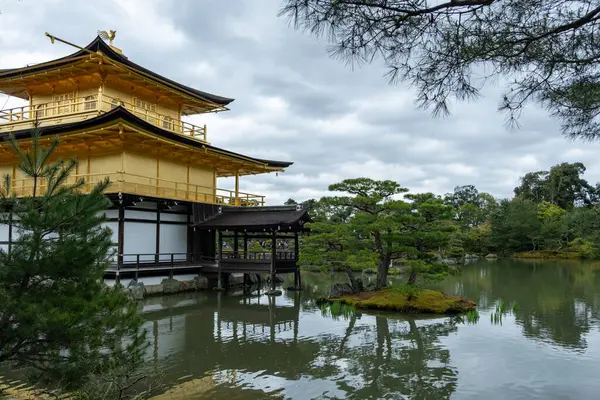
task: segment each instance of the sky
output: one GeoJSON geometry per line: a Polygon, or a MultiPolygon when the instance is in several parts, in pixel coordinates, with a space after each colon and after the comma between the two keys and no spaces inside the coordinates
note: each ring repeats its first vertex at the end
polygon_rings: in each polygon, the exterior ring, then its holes
{"type": "MultiPolygon", "coordinates": [[[[505,126],[505,115],[497,111],[503,88],[500,84],[487,86],[477,100],[467,103],[452,103],[450,117],[432,117],[430,111],[415,107],[415,93],[408,87],[388,84],[385,78],[386,70],[380,61],[356,69],[328,56],[328,42],[294,29],[286,19],[276,17],[282,0],[0,0],[0,68],[20,67],[49,60],[72,53],[76,50],[60,43],[52,44],[44,35],[45,31],[85,47],[102,30],[117,30],[115,44],[133,61],[160,74],[197,89],[235,99],[228,112],[190,117],[192,123],[208,126],[208,139],[213,145],[255,157],[295,162],[285,173],[243,177],[240,181],[240,190],[266,195],[269,205],[281,204],[289,198],[301,200],[326,196],[328,185],[349,178],[363,177],[395,180],[412,192],[431,192],[442,195],[457,186],[470,184],[499,198],[510,197],[521,176],[528,172],[548,169],[559,162],[583,162],[587,168],[585,178],[593,184],[600,180],[600,144],[568,140],[561,135],[559,123],[533,104],[525,110],[517,129],[505,126]]],[[[9,108],[21,103],[0,96],[0,107],[9,108]]],[[[233,187],[231,180],[219,180],[222,188],[233,187]]]]}

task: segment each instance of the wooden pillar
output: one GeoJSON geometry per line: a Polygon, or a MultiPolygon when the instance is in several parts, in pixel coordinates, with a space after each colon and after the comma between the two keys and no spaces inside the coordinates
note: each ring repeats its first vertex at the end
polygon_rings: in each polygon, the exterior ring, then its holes
{"type": "Polygon", "coordinates": [[[301,276],[299,267],[298,263],[299,255],[299,236],[298,232],[295,232],[294,241],[294,257],[295,269],[294,273],[295,283],[295,288],[299,290],[301,289],[301,276]]]}
{"type": "Polygon", "coordinates": [[[118,265],[120,268],[123,264],[124,244],[124,228],[125,208],[123,204],[121,203],[118,210],[118,265]]]}
{"type": "Polygon", "coordinates": [[[220,230],[218,232],[217,230],[218,250],[218,285],[218,289],[223,289],[222,280],[222,259],[223,261],[222,253],[223,247],[222,234],[220,230]]]}
{"type": "Polygon", "coordinates": [[[294,308],[295,312],[293,324],[293,343],[297,343],[298,339],[299,327],[300,302],[300,293],[296,292],[294,295],[294,308]]]}
{"type": "Polygon", "coordinates": [[[276,232],[273,228],[272,235],[272,248],[271,261],[270,272],[271,286],[271,290],[274,291],[275,289],[276,267],[276,232]]]}
{"type": "Polygon", "coordinates": [[[239,187],[239,171],[236,171],[235,180],[235,204],[236,206],[240,206],[239,187]]]}
{"type": "Polygon", "coordinates": [[[234,231],[233,240],[233,250],[234,258],[236,258],[236,260],[239,256],[238,251],[239,253],[239,247],[238,238],[239,240],[238,232],[236,231],[234,231]]]}
{"type": "Polygon", "coordinates": [[[156,221],[156,228],[155,249],[155,264],[157,264],[157,266],[159,262],[160,244],[160,221],[161,215],[160,210],[160,206],[159,202],[157,202],[156,221]]]}
{"type": "Polygon", "coordinates": [[[248,259],[248,237],[246,232],[244,232],[243,237],[243,245],[244,259],[248,259]]]}
{"type": "Polygon", "coordinates": [[[275,303],[275,299],[274,297],[270,297],[268,298],[269,306],[269,321],[270,339],[271,343],[275,343],[275,330],[274,315],[275,303]]]}
{"type": "Polygon", "coordinates": [[[215,164],[213,164],[214,171],[213,176],[213,202],[214,204],[218,204],[217,197],[217,175],[216,168],[217,168],[215,164]]]}

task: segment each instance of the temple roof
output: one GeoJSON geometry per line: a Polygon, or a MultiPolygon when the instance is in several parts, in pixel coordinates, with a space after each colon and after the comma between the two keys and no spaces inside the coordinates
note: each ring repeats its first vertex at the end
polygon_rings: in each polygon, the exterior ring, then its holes
{"type": "Polygon", "coordinates": [[[291,206],[244,207],[228,208],[230,207],[223,207],[220,213],[206,220],[195,225],[196,228],[203,229],[234,230],[245,230],[251,232],[266,230],[274,230],[294,232],[303,231],[308,229],[303,228],[304,224],[311,221],[307,211],[298,206],[293,205],[291,206]]]}
{"type": "Polygon", "coordinates": [[[59,68],[80,60],[81,57],[87,55],[91,52],[95,53],[99,51],[105,56],[118,63],[126,66],[144,75],[157,83],[169,86],[173,89],[183,92],[199,100],[211,102],[225,107],[235,99],[220,96],[201,91],[176,82],[153,72],[131,61],[126,57],[115,51],[98,36],[89,44],[84,49],[70,55],[54,60],[26,67],[9,69],[0,69],[0,80],[4,78],[20,77],[49,69],[59,68]]]}
{"type": "MultiPolygon", "coordinates": [[[[91,131],[95,127],[113,122],[125,122],[161,137],[183,144],[198,148],[211,150],[222,155],[253,163],[262,164],[272,168],[287,168],[294,162],[276,161],[251,157],[216,147],[183,135],[172,132],[161,128],[142,119],[131,113],[124,108],[120,106],[108,112],[93,118],[76,122],[47,126],[43,126],[39,128],[43,137],[44,136],[67,134],[71,131],[76,131],[90,129],[91,131]]],[[[31,128],[11,132],[17,140],[31,138],[31,128]]],[[[6,139],[10,132],[0,133],[0,139],[6,139]]]]}

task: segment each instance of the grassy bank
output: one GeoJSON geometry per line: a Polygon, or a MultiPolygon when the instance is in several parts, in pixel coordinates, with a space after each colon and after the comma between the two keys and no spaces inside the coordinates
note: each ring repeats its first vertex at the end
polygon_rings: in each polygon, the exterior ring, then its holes
{"type": "Polygon", "coordinates": [[[520,252],[512,254],[512,258],[519,259],[538,259],[561,260],[578,260],[582,259],[580,252],[576,251],[559,251],[537,250],[539,251],[524,252],[520,252]]]}
{"type": "Polygon", "coordinates": [[[338,301],[344,304],[348,304],[360,309],[369,309],[411,313],[454,314],[467,312],[475,309],[476,305],[475,303],[461,297],[455,296],[450,296],[435,290],[398,287],[375,291],[366,292],[328,299],[331,301],[338,301]]]}

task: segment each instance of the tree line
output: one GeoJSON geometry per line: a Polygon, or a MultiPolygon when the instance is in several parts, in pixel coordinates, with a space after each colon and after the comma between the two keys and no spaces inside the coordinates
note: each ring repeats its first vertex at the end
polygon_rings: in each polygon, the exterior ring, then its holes
{"type": "MultiPolygon", "coordinates": [[[[586,168],[582,163],[561,163],[545,171],[531,172],[522,177],[515,188],[513,198],[498,199],[488,193],[480,192],[474,185],[456,186],[453,192],[442,195],[430,193],[411,193],[394,181],[379,181],[366,178],[348,179],[328,187],[333,195],[302,202],[312,217],[311,234],[302,240],[301,265],[315,267],[336,267],[349,273],[351,282],[355,282],[354,271],[370,268],[377,268],[377,287],[385,287],[389,269],[401,264],[407,270],[409,286],[416,283],[417,279],[439,279],[453,270],[448,267],[448,259],[461,260],[468,254],[486,255],[492,253],[501,256],[562,257],[592,259],[600,258],[600,184],[591,185],[583,178],[586,168]]],[[[297,203],[292,198],[286,204],[297,203]]]]}

